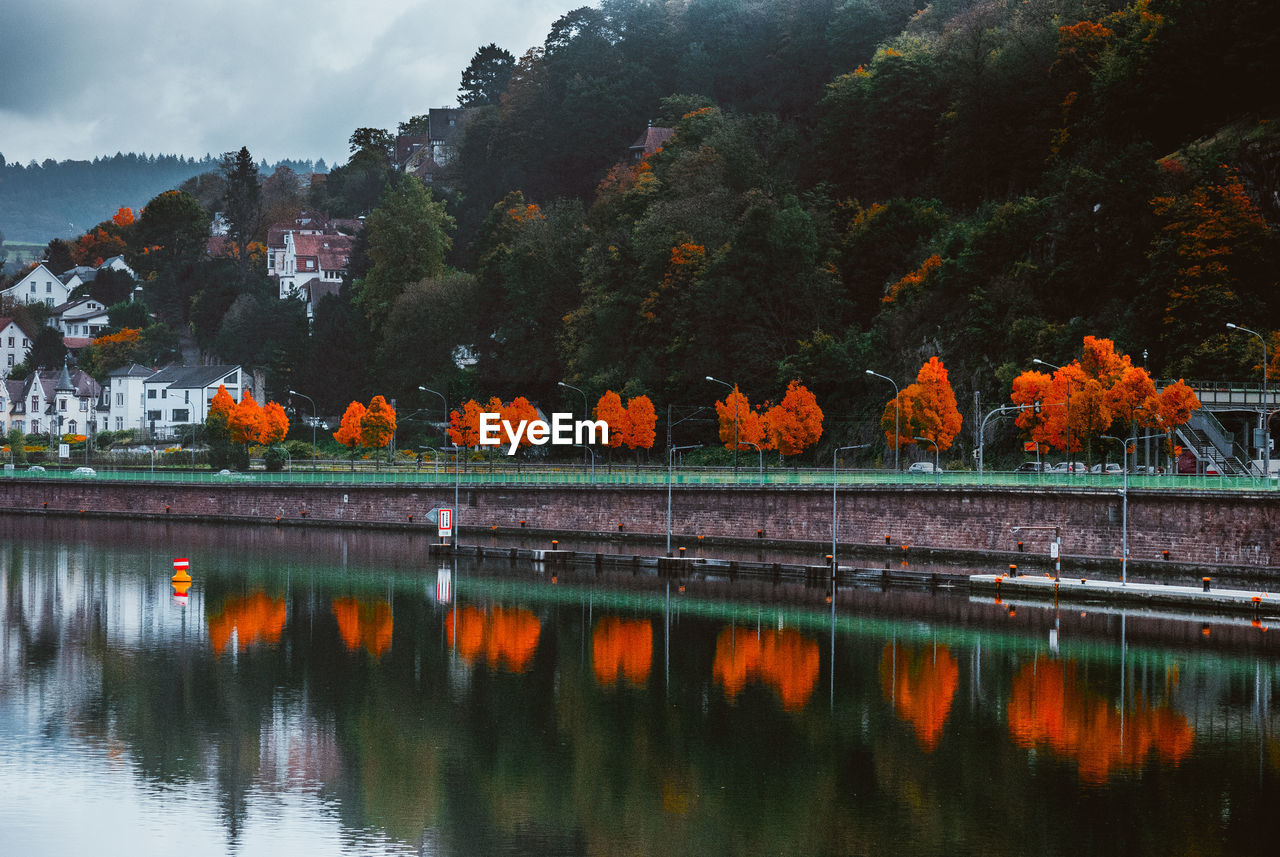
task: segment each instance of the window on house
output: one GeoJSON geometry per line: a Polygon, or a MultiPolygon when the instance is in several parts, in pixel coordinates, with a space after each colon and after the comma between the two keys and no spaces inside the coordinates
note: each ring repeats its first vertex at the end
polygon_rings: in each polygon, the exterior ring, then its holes
{"type": "Polygon", "coordinates": [[[147,420],[153,422],[161,421],[162,417],[162,412],[158,410],[147,410],[147,420]]]}
{"type": "Polygon", "coordinates": [[[52,292],[52,285],[51,281],[47,281],[46,284],[46,292],[47,294],[52,292]]]}
{"type": "Polygon", "coordinates": [[[70,420],[67,425],[67,433],[71,434],[73,435],[77,433],[77,421],[73,420],[70,420]]]}
{"type": "Polygon", "coordinates": [[[40,420],[36,419],[31,421],[31,433],[36,434],[40,433],[39,421],[40,420]]]}
{"type": "Polygon", "coordinates": [[[184,397],[184,403],[190,403],[190,391],[184,391],[183,395],[184,397]]]}
{"type": "Polygon", "coordinates": [[[67,411],[67,400],[64,398],[58,400],[58,409],[61,411],[67,411]]]}
{"type": "Polygon", "coordinates": [[[80,411],[84,412],[88,410],[88,404],[89,404],[87,399],[80,399],[79,402],[80,408],[79,406],[80,411]]]}
{"type": "Polygon", "coordinates": [[[15,365],[15,355],[11,353],[7,355],[7,364],[11,367],[15,365]]]}
{"type": "Polygon", "coordinates": [[[39,410],[39,397],[35,395],[31,396],[31,410],[35,411],[39,410]]]}
{"type": "Polygon", "coordinates": [[[124,427],[123,423],[124,423],[123,417],[115,417],[116,429],[118,431],[122,431],[124,427]]]}
{"type": "Polygon", "coordinates": [[[157,397],[157,393],[156,389],[152,388],[147,390],[147,399],[154,399],[157,397]]]}
{"type": "Polygon", "coordinates": [[[185,423],[189,422],[189,409],[175,409],[172,413],[172,418],[175,423],[185,423]]]}
{"type": "Polygon", "coordinates": [[[37,286],[35,282],[30,283],[30,292],[34,294],[35,293],[37,292],[37,286]]]}
{"type": "Polygon", "coordinates": [[[160,398],[165,399],[163,398],[167,398],[167,389],[162,389],[160,392],[160,398]]]}
{"type": "Polygon", "coordinates": [[[24,337],[22,341],[22,344],[24,348],[28,348],[29,346],[29,341],[28,339],[24,337]]]}
{"type": "Polygon", "coordinates": [[[8,346],[10,347],[14,347],[15,343],[15,339],[13,336],[9,336],[8,339],[8,346]]]}
{"type": "Polygon", "coordinates": [[[124,393],[116,393],[116,406],[124,406],[124,393]]]}
{"type": "Polygon", "coordinates": [[[45,302],[47,306],[51,307],[54,305],[53,300],[52,298],[47,298],[46,297],[45,302]]]}

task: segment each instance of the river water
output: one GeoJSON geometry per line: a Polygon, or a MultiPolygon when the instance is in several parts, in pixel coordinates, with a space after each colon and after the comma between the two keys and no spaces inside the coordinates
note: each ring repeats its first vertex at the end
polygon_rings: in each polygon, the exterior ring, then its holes
{"type": "Polygon", "coordinates": [[[1280,677],[1280,631],[1244,620],[999,603],[960,591],[841,589],[832,609],[824,589],[771,580],[661,579],[652,573],[430,558],[424,536],[0,518],[0,854],[161,854],[724,855],[1274,854],[1274,808],[1280,798],[1280,721],[1270,702],[1280,677]],[[194,582],[185,598],[176,596],[168,581],[178,557],[189,559],[194,582]]]}

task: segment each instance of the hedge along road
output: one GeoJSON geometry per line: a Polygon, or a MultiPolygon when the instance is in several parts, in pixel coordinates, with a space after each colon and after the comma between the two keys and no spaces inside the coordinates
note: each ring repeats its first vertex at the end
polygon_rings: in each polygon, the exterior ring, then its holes
{"type": "MultiPolygon", "coordinates": [[[[299,484],[552,485],[666,485],[669,471],[663,466],[572,467],[533,464],[492,466],[482,462],[461,468],[396,464],[376,469],[363,462],[355,470],[343,463],[300,466],[274,472],[255,470],[225,474],[206,470],[126,468],[97,468],[92,476],[77,474],[74,467],[3,470],[4,477],[49,479],[99,479],[173,483],[222,483],[249,482],[299,484]]],[[[1121,491],[1126,483],[1121,475],[949,471],[940,474],[895,472],[876,469],[838,469],[833,477],[840,485],[897,485],[921,488],[952,486],[1105,488],[1121,491]]],[[[775,468],[762,470],[694,467],[674,467],[669,480],[675,485],[777,486],[832,485],[833,471],[829,468],[775,468]]],[[[1280,479],[1269,478],[1162,474],[1128,476],[1128,489],[1170,489],[1180,491],[1280,491],[1280,479]]]]}

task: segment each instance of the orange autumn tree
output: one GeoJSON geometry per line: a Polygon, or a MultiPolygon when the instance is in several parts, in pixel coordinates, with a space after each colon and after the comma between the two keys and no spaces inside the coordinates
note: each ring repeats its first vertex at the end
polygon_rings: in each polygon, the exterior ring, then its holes
{"type": "Polygon", "coordinates": [[[106,373],[136,362],[142,343],[141,329],[125,327],[115,333],[101,336],[92,340],[91,347],[87,350],[82,366],[92,373],[106,373]]]}
{"type": "Polygon", "coordinates": [[[279,403],[271,401],[263,409],[262,431],[258,439],[260,443],[267,445],[275,444],[283,441],[289,430],[289,421],[284,409],[279,403]]]}
{"type": "Polygon", "coordinates": [[[1145,413],[1143,425],[1147,428],[1163,432],[1166,438],[1164,442],[1166,454],[1172,456],[1174,452],[1173,434],[1175,429],[1189,421],[1192,411],[1200,408],[1201,404],[1191,387],[1181,379],[1167,386],[1154,397],[1153,406],[1145,413]]]}
{"type": "MultiPolygon", "coordinates": [[[[502,420],[508,422],[513,426],[517,426],[521,422],[530,422],[539,419],[538,411],[525,396],[515,397],[511,402],[501,406],[499,410],[502,420]]],[[[527,432],[521,435],[517,452],[521,449],[531,446],[532,442],[527,432]]],[[[511,434],[504,426],[502,432],[505,447],[509,449],[511,434]]]]}
{"type": "Polygon", "coordinates": [[[1179,426],[1185,424],[1199,403],[1190,388],[1181,382],[1165,389],[1172,390],[1163,401],[1147,371],[1133,365],[1130,357],[1116,351],[1112,340],[1088,336],[1083,339],[1081,357],[1055,371],[1052,376],[1036,371],[1026,371],[1013,380],[1010,401],[1025,408],[1014,422],[1034,441],[1068,452],[1091,451],[1101,434],[1129,437],[1140,428],[1156,429],[1169,435],[1179,426]],[[1036,414],[1030,406],[1040,402],[1040,413],[1036,414]]]}
{"type": "Polygon", "coordinates": [[[764,422],[761,414],[752,409],[747,396],[741,392],[736,384],[723,401],[716,401],[715,406],[719,420],[719,437],[727,449],[733,450],[736,437],[738,450],[748,450],[756,448],[751,444],[756,444],[766,448],[764,422]]]}
{"type": "Polygon", "coordinates": [[[628,425],[629,429],[626,439],[627,446],[634,450],[648,450],[652,448],[656,438],[656,412],[653,404],[648,396],[641,395],[628,400],[627,409],[628,425]]]}
{"type": "Polygon", "coordinates": [[[249,392],[245,391],[240,402],[231,411],[228,424],[231,442],[237,444],[248,445],[258,442],[263,430],[263,410],[249,392]]]}
{"type": "Polygon", "coordinates": [[[794,379],[789,384],[781,403],[768,409],[762,420],[768,448],[776,449],[783,456],[797,455],[817,442],[822,435],[824,414],[817,404],[814,394],[794,379]]]}
{"type": "Polygon", "coordinates": [[[918,373],[916,382],[902,390],[897,400],[900,411],[897,415],[899,436],[895,440],[893,433],[895,426],[895,400],[890,400],[882,414],[881,423],[891,447],[917,443],[915,437],[923,437],[937,444],[938,453],[949,449],[961,430],[962,420],[945,365],[935,356],[924,363],[918,373]]]}
{"type": "Polygon", "coordinates": [[[389,448],[396,429],[396,413],[382,395],[375,395],[360,419],[360,430],[359,438],[361,446],[371,449],[389,448]]]}
{"type": "Polygon", "coordinates": [[[363,404],[353,400],[348,406],[343,416],[339,430],[332,436],[341,444],[349,448],[351,457],[351,464],[353,471],[356,451],[361,442],[362,428],[361,424],[366,410],[363,404]]]}
{"type": "Polygon", "coordinates": [[[607,445],[611,448],[617,448],[622,446],[630,432],[630,427],[628,411],[623,405],[620,396],[611,390],[607,390],[600,398],[593,412],[596,420],[605,422],[608,426],[609,437],[607,445]]]}
{"type": "Polygon", "coordinates": [[[480,428],[480,415],[484,409],[474,400],[469,400],[464,404],[461,412],[455,410],[451,412],[448,433],[451,442],[456,446],[462,448],[472,448],[478,445],[480,428]]]}
{"type": "Polygon", "coordinates": [[[210,450],[209,462],[211,469],[220,470],[231,464],[230,443],[231,445],[230,418],[236,404],[224,385],[220,385],[217,392],[211,400],[205,421],[206,435],[210,450]]]}
{"type": "Polygon", "coordinates": [[[1238,316],[1243,306],[1242,291],[1247,292],[1250,278],[1258,275],[1270,231],[1265,217],[1255,204],[1236,171],[1223,165],[1215,178],[1181,194],[1151,199],[1151,208],[1161,221],[1162,236],[1154,242],[1150,259],[1167,275],[1162,281],[1170,283],[1164,299],[1163,335],[1170,342],[1199,343],[1224,334],[1224,323],[1238,316]]]}

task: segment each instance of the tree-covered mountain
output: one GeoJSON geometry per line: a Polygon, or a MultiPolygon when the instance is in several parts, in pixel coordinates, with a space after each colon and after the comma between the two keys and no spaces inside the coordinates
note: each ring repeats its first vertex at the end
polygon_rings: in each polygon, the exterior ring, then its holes
{"type": "Polygon", "coordinates": [[[269,289],[238,295],[208,261],[188,259],[158,274],[148,295],[224,359],[273,361],[273,377],[314,395],[328,414],[375,393],[428,407],[418,386],[447,391],[450,399],[526,396],[545,409],[581,406],[571,382],[594,400],[606,390],[651,397],[656,406],[710,404],[718,395],[706,375],[734,381],[753,402],[778,401],[793,379],[815,392],[832,428],[823,443],[873,440],[891,388],[866,370],[906,381],[933,355],[944,362],[969,427],[973,401],[1008,402],[1012,380],[1036,358],[1065,365],[1078,355],[1084,336],[1105,337],[1159,377],[1248,378],[1260,374],[1260,343],[1225,327],[1229,320],[1267,333],[1278,355],[1280,263],[1280,91],[1263,84],[1280,78],[1280,6],[1266,0],[750,0],[606,0],[561,16],[543,43],[515,57],[495,45],[482,46],[461,77],[468,118],[455,155],[426,189],[394,164],[394,134],[364,127],[351,134],[351,159],[309,189],[310,203],[334,216],[368,215],[343,291],[320,302],[308,337],[293,319],[262,326],[269,289]],[[657,150],[635,159],[628,149],[651,125],[674,131],[657,150]],[[291,331],[289,342],[256,343],[272,330],[291,331]]]}
{"type": "MultiPolygon", "coordinates": [[[[177,187],[189,178],[218,169],[219,158],[207,155],[199,159],[177,155],[119,154],[91,161],[66,160],[27,164],[9,163],[0,154],[0,231],[9,241],[43,243],[53,238],[69,238],[80,234],[109,217],[122,205],[138,211],[147,201],[163,191],[177,187]]],[[[282,161],[296,172],[324,171],[323,163],[316,165],[309,161],[282,161]]]]}

